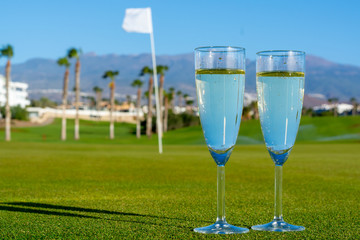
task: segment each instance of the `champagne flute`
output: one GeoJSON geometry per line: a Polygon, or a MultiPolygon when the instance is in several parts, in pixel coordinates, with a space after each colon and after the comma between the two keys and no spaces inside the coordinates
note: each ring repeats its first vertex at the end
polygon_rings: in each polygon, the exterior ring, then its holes
{"type": "Polygon", "coordinates": [[[201,123],[206,142],[211,155],[217,165],[217,218],[215,223],[209,226],[194,229],[195,232],[203,233],[224,234],[246,233],[250,229],[233,226],[227,223],[225,217],[225,165],[229,158],[236,142],[239,130],[242,115],[245,80],[245,49],[237,47],[201,47],[195,49],[195,69],[196,87],[200,118],[201,123]]]}
{"type": "Polygon", "coordinates": [[[290,231],[303,231],[305,227],[292,225],[285,222],[282,215],[282,169],[293,147],[298,130],[301,116],[304,93],[305,69],[305,53],[300,51],[275,50],[277,51],[264,51],[257,53],[256,72],[256,82],[261,128],[268,151],[275,165],[275,212],[273,221],[263,225],[252,226],[252,230],[285,232],[290,231]]]}

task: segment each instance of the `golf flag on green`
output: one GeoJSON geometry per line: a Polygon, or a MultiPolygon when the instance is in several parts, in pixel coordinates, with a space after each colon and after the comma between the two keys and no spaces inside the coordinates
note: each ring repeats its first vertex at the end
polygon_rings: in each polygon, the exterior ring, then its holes
{"type": "Polygon", "coordinates": [[[122,26],[124,30],[128,32],[143,33],[149,33],[149,34],[153,32],[152,23],[151,8],[128,8],[130,9],[126,9],[125,17],[122,26]]]}
{"type": "Polygon", "coordinates": [[[122,26],[125,31],[130,32],[141,33],[145,33],[150,34],[150,38],[152,54],[153,73],[155,92],[156,113],[157,119],[158,140],[159,148],[159,152],[161,155],[162,151],[162,123],[160,118],[159,99],[159,95],[157,74],[156,65],[155,50],[153,32],[151,8],[128,8],[125,13],[125,17],[122,26]]]}

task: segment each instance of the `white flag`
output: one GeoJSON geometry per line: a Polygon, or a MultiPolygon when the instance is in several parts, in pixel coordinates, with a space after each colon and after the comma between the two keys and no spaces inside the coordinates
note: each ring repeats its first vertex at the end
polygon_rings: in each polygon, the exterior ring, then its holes
{"type": "Polygon", "coordinates": [[[145,33],[152,33],[153,31],[152,23],[151,8],[129,8],[127,9],[126,10],[125,17],[122,26],[124,30],[128,32],[145,33]]]}

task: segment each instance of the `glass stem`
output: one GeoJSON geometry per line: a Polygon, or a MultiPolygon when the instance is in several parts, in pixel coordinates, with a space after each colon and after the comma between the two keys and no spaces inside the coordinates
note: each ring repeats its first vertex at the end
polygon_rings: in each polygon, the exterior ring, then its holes
{"type": "Polygon", "coordinates": [[[281,166],[275,165],[275,207],[274,220],[277,221],[283,221],[282,210],[282,173],[283,167],[281,166]]]}
{"type": "Polygon", "coordinates": [[[216,221],[226,222],[225,217],[225,166],[217,166],[217,217],[216,221]]]}

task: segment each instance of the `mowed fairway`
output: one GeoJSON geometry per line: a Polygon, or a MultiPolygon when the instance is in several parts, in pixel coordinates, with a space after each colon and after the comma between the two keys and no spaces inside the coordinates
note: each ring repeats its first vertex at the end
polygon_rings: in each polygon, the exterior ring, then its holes
{"type": "MultiPolygon", "coordinates": [[[[70,140],[64,143],[59,141],[59,120],[49,126],[25,129],[15,129],[12,143],[1,142],[0,177],[0,238],[67,239],[110,239],[194,239],[223,238],[223,236],[211,236],[194,233],[191,229],[213,223],[216,216],[216,166],[202,141],[200,128],[181,129],[165,135],[164,155],[157,154],[156,135],[151,141],[143,137],[138,144],[128,125],[117,125],[116,141],[107,140],[107,125],[98,123],[93,126],[88,122],[83,122],[81,140],[77,142],[70,140]]],[[[305,231],[293,233],[275,233],[251,231],[244,235],[226,236],[231,239],[360,239],[360,143],[356,140],[339,142],[313,143],[304,140],[297,143],[284,168],[283,212],[286,221],[307,227],[305,231]]],[[[273,213],[273,190],[274,167],[263,144],[253,145],[237,145],[226,167],[226,201],[228,222],[240,226],[246,227],[271,221],[273,213]]],[[[351,122],[348,127],[358,134],[358,128],[351,122]]],[[[69,124],[69,139],[73,136],[69,124]]],[[[352,130],[344,131],[340,134],[350,134],[352,130]]],[[[254,136],[258,134],[254,129],[254,136]]]]}

